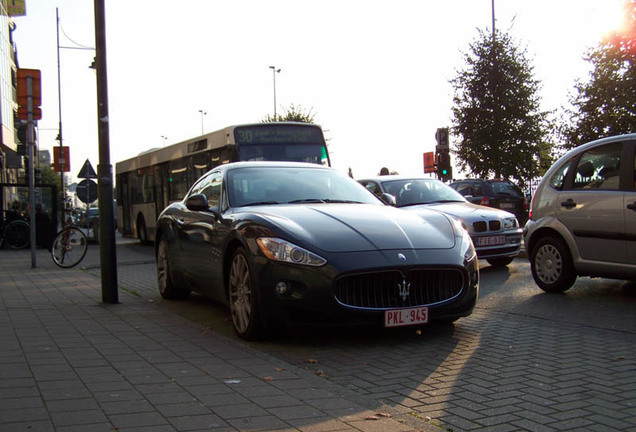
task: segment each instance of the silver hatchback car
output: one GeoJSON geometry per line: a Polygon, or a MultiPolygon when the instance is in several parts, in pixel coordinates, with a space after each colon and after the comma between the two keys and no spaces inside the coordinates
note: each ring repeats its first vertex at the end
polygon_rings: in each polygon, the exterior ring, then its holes
{"type": "Polygon", "coordinates": [[[636,133],[600,139],[580,146],[563,155],[547,172],[540,183],[532,199],[529,218],[524,228],[524,238],[533,277],[539,287],[548,292],[563,292],[571,287],[578,276],[602,277],[615,279],[636,280],[636,133]]]}

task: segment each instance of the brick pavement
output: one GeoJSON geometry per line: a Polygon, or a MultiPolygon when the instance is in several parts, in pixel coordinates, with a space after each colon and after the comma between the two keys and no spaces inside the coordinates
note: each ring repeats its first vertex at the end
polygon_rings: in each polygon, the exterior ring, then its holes
{"type": "MultiPolygon", "coordinates": [[[[154,422],[162,416],[166,430],[196,430],[196,424],[174,423],[183,416],[193,422],[209,415],[192,410],[204,408],[225,420],[220,430],[263,430],[236,422],[248,419],[283,420],[286,430],[389,430],[383,422],[416,430],[489,431],[636,431],[636,334],[568,322],[480,308],[450,328],[420,333],[312,333],[302,339],[287,338],[249,345],[209,330],[192,311],[210,315],[209,305],[198,301],[176,302],[191,308],[181,313],[185,320],[165,309],[175,310],[175,302],[161,302],[157,292],[151,249],[130,241],[118,243],[118,270],[121,305],[107,306],[99,304],[99,261],[93,246],[84,262],[85,285],[91,287],[88,305],[72,309],[122,310],[112,318],[126,317],[123,329],[138,323],[130,317],[149,319],[154,330],[149,342],[173,346],[156,335],[168,333],[177,350],[171,349],[156,360],[148,355],[132,360],[130,368],[115,362],[116,372],[135,388],[122,403],[118,400],[101,402],[102,393],[85,384],[89,396],[78,398],[70,406],[95,399],[105,416],[116,416],[105,408],[133,410],[122,419],[154,422]],[[186,379],[198,381],[202,358],[226,368],[229,364],[251,378],[243,389],[224,381],[231,373],[215,376],[217,387],[228,393],[199,394],[198,390],[210,387],[201,383],[193,387],[186,379]],[[142,371],[137,362],[153,372],[149,379],[169,376],[171,383],[164,395],[165,384],[135,383],[142,371]],[[297,411],[319,409],[326,419],[313,422],[300,413],[303,424],[294,423],[287,418],[297,411]],[[355,406],[357,422],[333,408],[355,406]],[[390,412],[391,419],[361,420],[363,415],[390,412]],[[287,383],[310,382],[311,389],[289,389],[287,383]],[[244,357],[224,357],[225,346],[244,357]],[[284,379],[273,373],[292,373],[293,377],[284,379]],[[180,352],[181,343],[195,347],[180,352]],[[258,408],[271,413],[260,417],[258,408]],[[134,306],[134,313],[123,312],[134,306]],[[277,394],[266,393],[274,387],[277,394]],[[315,364],[305,362],[311,356],[315,364]],[[414,423],[419,418],[427,421],[414,423]]],[[[4,430],[4,407],[16,406],[6,392],[0,395],[0,430],[4,430]]],[[[45,408],[54,411],[65,402],[42,399],[45,408]]],[[[21,395],[21,406],[31,406],[37,399],[21,395]]],[[[0,276],[0,292],[5,300],[3,282],[0,276]]],[[[84,430],[82,423],[78,427],[58,430],[84,430]]],[[[139,424],[127,430],[145,430],[139,424]]],[[[148,334],[134,336],[144,342],[148,334]]],[[[147,430],[164,430],[152,424],[147,430]]],[[[82,322],[103,322],[101,318],[82,322]]],[[[263,427],[276,429],[279,423],[263,427]]],[[[64,271],[50,280],[64,276],[64,271]]],[[[132,342],[123,338],[129,348],[132,342]]],[[[114,345],[110,339],[104,346],[114,345]]]]}
{"type": "MultiPolygon", "coordinates": [[[[133,289],[119,290],[119,304],[102,304],[100,280],[95,277],[96,246],[92,246],[83,265],[89,269],[62,269],[55,267],[45,251],[37,250],[37,268],[31,268],[30,251],[0,250],[0,431],[54,431],[58,432],[93,431],[236,431],[414,431],[438,429],[413,416],[370,409],[356,402],[345,389],[314,374],[180,317],[157,302],[135,293],[133,289]]],[[[120,265],[132,268],[147,266],[130,252],[120,265]]]]}

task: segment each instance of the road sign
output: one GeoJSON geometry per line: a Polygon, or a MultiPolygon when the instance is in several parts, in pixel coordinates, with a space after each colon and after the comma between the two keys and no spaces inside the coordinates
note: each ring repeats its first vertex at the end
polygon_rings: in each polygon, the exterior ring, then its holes
{"type": "Polygon", "coordinates": [[[54,146],[53,149],[54,157],[53,155],[54,168],[54,172],[61,172],[63,167],[63,172],[70,172],[70,150],[68,146],[54,146]]]}
{"type": "Polygon", "coordinates": [[[434,152],[427,152],[423,154],[424,169],[424,173],[434,173],[435,171],[435,161],[434,152]]]}
{"type": "Polygon", "coordinates": [[[89,179],[85,179],[78,184],[76,188],[76,194],[79,199],[86,204],[89,204],[95,201],[98,197],[98,190],[97,183],[94,181],[89,179]]]}
{"type": "Polygon", "coordinates": [[[41,75],[40,70],[19,68],[17,72],[17,80],[18,106],[27,107],[28,97],[32,97],[32,103],[33,107],[39,107],[41,104],[41,75]],[[27,81],[27,77],[31,77],[31,94],[28,94],[27,81]]]}
{"type": "MultiPolygon", "coordinates": [[[[28,108],[24,106],[19,106],[18,109],[18,119],[24,120],[28,120],[29,119],[29,115],[28,108]]],[[[42,112],[41,108],[37,107],[33,107],[32,116],[33,116],[33,120],[41,120],[42,118],[42,112]]]]}
{"type": "Polygon", "coordinates": [[[79,173],[77,176],[79,178],[88,179],[92,179],[97,178],[97,175],[95,171],[90,163],[88,159],[87,159],[84,164],[79,173]]]}

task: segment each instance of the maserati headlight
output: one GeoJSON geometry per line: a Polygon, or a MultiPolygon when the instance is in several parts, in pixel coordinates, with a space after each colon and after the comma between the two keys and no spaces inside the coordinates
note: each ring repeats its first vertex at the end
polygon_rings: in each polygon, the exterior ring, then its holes
{"type": "Polygon", "coordinates": [[[270,237],[262,237],[257,239],[257,243],[262,252],[271,260],[280,261],[289,263],[306,265],[311,266],[323,266],[327,261],[321,257],[289,242],[278,238],[270,237]]]}
{"type": "Polygon", "coordinates": [[[503,221],[503,228],[506,229],[516,228],[519,227],[519,224],[516,218],[512,217],[513,218],[504,218],[503,221]]]}
{"type": "Polygon", "coordinates": [[[476,258],[476,253],[473,242],[469,234],[464,229],[461,239],[461,250],[465,264],[469,262],[476,258]]]}

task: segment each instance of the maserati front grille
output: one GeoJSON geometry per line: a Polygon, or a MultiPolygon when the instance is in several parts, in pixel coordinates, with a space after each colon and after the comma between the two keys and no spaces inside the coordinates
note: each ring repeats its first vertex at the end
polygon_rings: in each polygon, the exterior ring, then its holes
{"type": "Polygon", "coordinates": [[[335,286],[335,298],[343,305],[357,308],[370,309],[387,309],[407,307],[428,306],[445,302],[458,296],[466,283],[463,273],[457,269],[415,269],[404,274],[398,270],[394,270],[346,275],[337,280],[335,286]]]}

